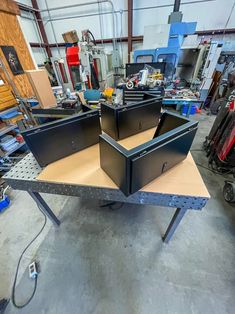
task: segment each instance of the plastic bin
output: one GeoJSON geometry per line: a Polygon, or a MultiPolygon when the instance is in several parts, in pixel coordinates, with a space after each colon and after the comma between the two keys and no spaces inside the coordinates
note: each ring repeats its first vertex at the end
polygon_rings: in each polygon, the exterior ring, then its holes
{"type": "Polygon", "coordinates": [[[32,107],[39,105],[39,102],[35,99],[29,99],[28,98],[27,103],[32,107]]]}
{"type": "Polygon", "coordinates": [[[12,148],[15,144],[16,142],[17,144],[16,138],[10,135],[8,135],[4,136],[1,140],[0,145],[3,149],[7,151],[12,149],[12,148]]]}
{"type": "MultiPolygon", "coordinates": [[[[186,105],[186,104],[182,106],[181,114],[184,116],[186,116],[188,112],[188,109],[189,105],[186,105]]],[[[197,110],[197,106],[193,104],[192,103],[190,111],[190,115],[194,115],[195,114],[197,110]]]]}
{"type": "Polygon", "coordinates": [[[9,205],[10,203],[10,198],[9,200],[8,196],[5,195],[3,199],[1,200],[0,201],[0,213],[4,211],[9,205]]]}

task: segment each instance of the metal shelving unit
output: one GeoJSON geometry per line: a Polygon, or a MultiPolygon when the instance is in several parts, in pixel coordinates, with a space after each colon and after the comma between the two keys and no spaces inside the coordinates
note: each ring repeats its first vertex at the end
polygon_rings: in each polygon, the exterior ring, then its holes
{"type": "Polygon", "coordinates": [[[7,152],[5,152],[5,155],[1,158],[7,157],[13,153],[24,145],[25,145],[25,142],[21,143],[19,143],[18,146],[17,146],[11,150],[7,152]]]}
{"type": "Polygon", "coordinates": [[[18,109],[18,104],[16,104],[16,106],[10,108],[2,111],[0,111],[0,118],[3,114],[4,115],[12,111],[16,110],[16,112],[19,108],[18,109]]]}
{"type": "Polygon", "coordinates": [[[2,136],[7,133],[13,130],[18,127],[17,124],[13,124],[15,125],[10,125],[5,127],[5,128],[0,129],[0,136],[2,136]]]}

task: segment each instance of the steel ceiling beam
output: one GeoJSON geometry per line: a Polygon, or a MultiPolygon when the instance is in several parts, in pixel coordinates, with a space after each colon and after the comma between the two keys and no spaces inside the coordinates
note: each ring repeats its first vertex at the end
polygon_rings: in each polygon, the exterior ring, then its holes
{"type": "Polygon", "coordinates": [[[47,36],[41,16],[38,5],[37,0],[31,0],[33,9],[35,10],[34,13],[36,17],[39,28],[44,45],[45,43],[45,48],[47,52],[48,57],[50,58],[52,57],[52,53],[50,48],[49,43],[47,36]]]}
{"type": "Polygon", "coordinates": [[[133,0],[127,0],[128,2],[128,62],[130,62],[130,56],[132,49],[133,33],[133,0]]]}
{"type": "MultiPolygon", "coordinates": [[[[194,33],[200,36],[209,35],[216,35],[231,34],[235,34],[235,28],[229,28],[224,31],[223,29],[211,30],[199,31],[197,31],[194,33]]],[[[104,39],[97,39],[96,42],[97,44],[106,43],[112,43],[112,39],[111,38],[108,38],[104,39]]],[[[143,40],[143,36],[132,36],[132,42],[142,42],[143,40]]],[[[42,46],[44,47],[46,46],[43,42],[42,44],[38,43],[30,43],[30,46],[34,48],[42,46]]],[[[117,38],[117,42],[121,42],[119,41],[128,43],[128,37],[120,37],[122,38],[117,38]]],[[[59,47],[65,47],[66,44],[64,43],[58,43],[59,47]]],[[[56,44],[49,44],[50,49],[51,48],[55,48],[56,46],[56,44]]]]}

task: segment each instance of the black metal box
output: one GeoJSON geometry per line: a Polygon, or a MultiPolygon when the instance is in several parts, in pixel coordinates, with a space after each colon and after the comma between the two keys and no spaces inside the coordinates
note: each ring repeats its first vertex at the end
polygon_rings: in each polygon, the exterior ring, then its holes
{"type": "Polygon", "coordinates": [[[155,97],[148,95],[149,99],[136,103],[129,104],[127,105],[114,107],[114,106],[106,104],[101,104],[101,122],[102,130],[116,140],[119,140],[125,138],[143,131],[158,125],[159,119],[162,103],[162,97],[155,97]]]}
{"type": "Polygon", "coordinates": [[[165,112],[162,116],[153,138],[133,149],[127,150],[107,134],[100,135],[100,163],[101,167],[119,187],[126,196],[134,193],[153,180],[186,158],[189,151],[197,129],[198,122],[190,120],[176,114],[165,112]]]}
{"type": "Polygon", "coordinates": [[[91,110],[84,113],[74,115],[68,118],[61,119],[53,122],[44,124],[40,126],[29,129],[21,133],[29,149],[30,149],[40,166],[43,167],[55,161],[65,157],[86,148],[99,142],[99,136],[101,132],[100,122],[98,110],[91,110]]]}

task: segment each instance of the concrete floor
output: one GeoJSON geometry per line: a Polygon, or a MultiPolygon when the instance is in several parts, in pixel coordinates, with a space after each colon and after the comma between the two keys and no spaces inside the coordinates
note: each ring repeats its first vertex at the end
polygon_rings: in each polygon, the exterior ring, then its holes
{"type": "MultiPolygon", "coordinates": [[[[99,201],[50,195],[46,195],[46,200],[59,216],[62,221],[60,228],[54,228],[48,221],[46,229],[26,255],[22,264],[19,284],[17,288],[17,300],[25,300],[32,290],[32,283],[28,278],[28,272],[26,268],[34,255],[40,260],[42,272],[39,276],[37,292],[31,303],[20,313],[47,313],[54,314],[75,313],[116,314],[151,313],[210,314],[235,313],[235,208],[226,203],[222,196],[223,178],[199,167],[199,169],[211,195],[211,199],[202,211],[189,211],[183,219],[172,240],[168,245],[163,244],[161,238],[173,214],[173,209],[148,206],[125,205],[119,209],[99,208],[99,201]]],[[[12,194],[13,201],[10,208],[0,215],[0,297],[8,297],[18,257],[24,247],[42,225],[44,219],[27,193],[17,191],[12,194]]],[[[202,115],[194,117],[200,120],[199,131],[191,149],[199,149],[215,118],[202,115]]],[[[194,158],[198,163],[206,165],[207,161],[202,151],[192,151],[194,158]]],[[[5,313],[19,313],[10,303],[5,313]]]]}

